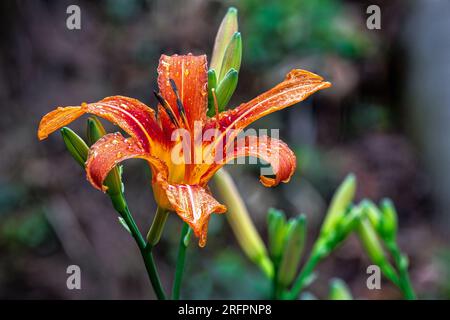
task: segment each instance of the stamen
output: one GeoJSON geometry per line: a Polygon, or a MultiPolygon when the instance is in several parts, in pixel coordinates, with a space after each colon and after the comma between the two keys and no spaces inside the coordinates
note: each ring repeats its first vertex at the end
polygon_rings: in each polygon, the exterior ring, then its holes
{"type": "Polygon", "coordinates": [[[180,116],[181,116],[184,123],[187,128],[189,127],[186,115],[185,109],[180,98],[177,87],[174,80],[173,79],[169,79],[170,84],[175,95],[176,96],[177,106],[180,116]]]}
{"type": "Polygon", "coordinates": [[[180,125],[175,116],[170,106],[166,100],[160,95],[161,94],[153,90],[153,92],[159,103],[163,108],[166,112],[172,122],[175,126],[180,127],[180,125]]]}

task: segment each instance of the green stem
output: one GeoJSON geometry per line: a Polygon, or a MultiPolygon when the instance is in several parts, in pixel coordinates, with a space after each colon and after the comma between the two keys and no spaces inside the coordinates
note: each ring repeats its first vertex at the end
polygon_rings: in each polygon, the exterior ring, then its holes
{"type": "Polygon", "coordinates": [[[147,236],[148,243],[153,247],[158,243],[161,237],[168,215],[169,211],[158,206],[155,216],[147,236]]]}
{"type": "Polygon", "coordinates": [[[278,280],[279,269],[278,264],[275,264],[273,273],[272,284],[272,300],[277,300],[279,297],[280,288],[278,280]]]}
{"type": "Polygon", "coordinates": [[[151,251],[152,247],[147,245],[145,240],[138,228],[132,216],[125,199],[122,194],[117,194],[115,195],[110,195],[113,205],[116,210],[121,216],[124,220],[128,227],[132,235],[135,240],[140,251],[151,283],[157,297],[161,300],[165,300],[166,298],[159,276],[153,256],[151,251]]]}
{"type": "Polygon", "coordinates": [[[183,223],[179,244],[176,268],[174,281],[172,293],[172,300],[179,300],[180,296],[180,292],[182,279],[185,263],[187,244],[186,237],[188,233],[190,228],[187,223],[183,223]]]}
{"type": "Polygon", "coordinates": [[[409,276],[407,263],[404,262],[405,258],[402,255],[396,243],[392,242],[385,244],[391,254],[396,266],[398,271],[399,279],[398,285],[405,299],[410,300],[414,300],[417,298],[415,293],[409,276]]]}
{"type": "Polygon", "coordinates": [[[287,295],[287,299],[292,300],[297,299],[303,289],[306,287],[306,283],[310,278],[315,268],[321,259],[319,255],[313,250],[307,261],[301,270],[301,271],[297,277],[291,290],[287,295]]]}

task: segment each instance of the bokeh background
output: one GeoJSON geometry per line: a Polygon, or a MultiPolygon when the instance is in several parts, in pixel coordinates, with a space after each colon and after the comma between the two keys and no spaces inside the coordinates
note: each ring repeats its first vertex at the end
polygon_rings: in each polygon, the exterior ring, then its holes
{"type": "MultiPolygon", "coordinates": [[[[259,121],[254,127],[282,129],[279,136],[297,152],[299,169],[289,184],[269,190],[258,184],[258,166],[236,166],[230,168],[260,233],[266,238],[265,216],[269,207],[281,208],[289,217],[304,212],[309,220],[309,247],[316,236],[330,197],[345,175],[354,171],[359,181],[357,199],[368,197],[376,201],[384,197],[391,197],[399,210],[399,246],[409,255],[412,280],[420,298],[450,298],[450,250],[448,236],[450,225],[450,91],[447,86],[450,81],[450,2],[445,0],[385,1],[313,0],[171,1],[156,0],[44,1],[0,1],[0,109],[0,298],[115,299],[154,299],[138,250],[133,241],[120,225],[107,197],[90,186],[80,168],[66,152],[60,135],[56,133],[44,142],[37,142],[36,131],[40,118],[56,106],[77,104],[119,94],[137,98],[150,105],[156,104],[152,91],[156,86],[156,68],[160,53],[211,53],[216,30],[229,5],[238,7],[244,55],[239,84],[231,105],[246,101],[279,82],[290,68],[303,68],[321,74],[335,85],[297,106],[269,116],[259,121]],[[66,289],[66,267],[72,264],[80,265],[82,272],[82,291],[66,289]],[[66,9],[72,3],[81,7],[81,30],[67,30],[66,9]],[[381,30],[368,30],[366,9],[371,3],[381,6],[381,30]]],[[[268,298],[269,284],[260,272],[241,252],[223,215],[212,218],[207,248],[201,249],[193,245],[188,250],[187,268],[182,298],[268,298]]],[[[399,292],[386,281],[382,281],[382,290],[367,290],[366,269],[370,263],[355,236],[351,236],[340,249],[318,267],[320,275],[310,291],[321,298],[325,298],[331,277],[340,277],[348,283],[355,297],[362,299],[400,299],[399,292]]],[[[127,197],[141,230],[146,233],[156,209],[149,184],[150,173],[142,161],[129,160],[124,171],[127,197]]],[[[155,255],[166,289],[170,289],[181,221],[172,215],[155,255]]],[[[81,134],[86,131],[84,118],[70,126],[81,134]]]]}

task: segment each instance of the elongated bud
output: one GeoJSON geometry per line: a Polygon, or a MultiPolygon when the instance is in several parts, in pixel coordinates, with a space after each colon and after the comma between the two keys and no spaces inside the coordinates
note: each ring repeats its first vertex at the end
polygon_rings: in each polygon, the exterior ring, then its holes
{"type": "Polygon", "coordinates": [[[286,219],[285,215],[283,211],[272,208],[268,210],[267,220],[268,226],[268,232],[269,252],[272,259],[276,263],[280,262],[284,247],[286,232],[286,219]]]}
{"type": "Polygon", "coordinates": [[[73,131],[67,127],[63,127],[60,131],[64,142],[67,149],[72,156],[77,162],[80,166],[85,167],[85,163],[87,159],[89,148],[85,141],[80,137],[73,131]]]}
{"type": "Polygon", "coordinates": [[[381,222],[382,214],[375,204],[372,201],[365,199],[360,204],[363,208],[367,217],[374,228],[378,233],[380,228],[381,222]]]}
{"type": "MultiPolygon", "coordinates": [[[[107,186],[107,192],[110,196],[115,195],[119,195],[123,193],[123,185],[121,177],[121,172],[117,166],[112,169],[104,181],[104,185],[107,186]]],[[[94,143],[106,134],[106,131],[98,118],[94,117],[89,117],[87,121],[87,133],[88,141],[90,145],[94,144],[94,143]]]]}
{"type": "Polygon", "coordinates": [[[238,30],[238,22],[237,15],[238,13],[236,8],[230,7],[227,13],[222,21],[215,39],[215,42],[210,65],[210,69],[215,69],[217,74],[220,75],[224,58],[225,52],[233,36],[238,30]]]}
{"type": "Polygon", "coordinates": [[[221,68],[219,78],[218,76],[219,83],[223,79],[228,72],[232,69],[236,70],[238,72],[240,68],[241,64],[242,54],[242,38],[240,32],[235,32],[232,37],[230,41],[224,54],[223,60],[221,68]]]}
{"type": "Polygon", "coordinates": [[[398,225],[398,216],[394,205],[391,200],[387,199],[383,199],[380,206],[381,207],[382,217],[380,227],[380,232],[383,238],[388,241],[395,241],[398,225]]]}
{"type": "Polygon", "coordinates": [[[345,214],[346,210],[353,200],[355,194],[356,186],[356,179],[353,174],[349,174],[342,183],[337,190],[334,195],[327,213],[321,230],[321,235],[327,235],[334,229],[345,214]]]}
{"type": "Polygon", "coordinates": [[[274,269],[273,265],[267,254],[267,250],[250,217],[246,207],[239,193],[233,180],[226,170],[220,169],[214,176],[215,183],[224,203],[228,208],[226,217],[234,233],[239,244],[245,253],[254,263],[258,265],[268,278],[273,278],[274,269]]]}
{"type": "Polygon", "coordinates": [[[87,123],[87,138],[89,145],[92,145],[107,133],[100,121],[97,117],[92,116],[88,118],[87,123]]]}
{"type": "Polygon", "coordinates": [[[349,288],[343,280],[335,278],[331,280],[330,286],[329,299],[332,300],[353,300],[353,298],[349,288]]]}
{"type": "Polygon", "coordinates": [[[224,110],[232,96],[237,86],[238,80],[238,72],[233,68],[229,70],[229,71],[223,79],[218,86],[216,90],[217,99],[219,112],[225,111],[224,110]]]}
{"type": "Polygon", "coordinates": [[[359,237],[366,252],[372,262],[379,266],[384,263],[386,259],[385,254],[378,237],[370,222],[366,219],[362,219],[358,225],[357,229],[359,237]]]}
{"type": "Polygon", "coordinates": [[[278,282],[284,287],[289,286],[297,273],[298,268],[303,252],[306,234],[306,218],[303,214],[297,218],[288,222],[285,240],[285,244],[283,252],[283,256],[280,265],[278,275],[278,282]]]}
{"type": "Polygon", "coordinates": [[[343,240],[350,233],[354,230],[359,222],[364,216],[365,212],[361,206],[355,206],[353,207],[349,207],[346,211],[346,212],[342,218],[339,222],[337,228],[337,230],[339,234],[339,240],[343,240]]]}
{"type": "Polygon", "coordinates": [[[214,69],[210,69],[208,72],[208,109],[207,114],[210,118],[211,117],[215,116],[216,111],[215,108],[215,103],[213,94],[213,90],[217,90],[217,77],[216,73],[214,69]]]}

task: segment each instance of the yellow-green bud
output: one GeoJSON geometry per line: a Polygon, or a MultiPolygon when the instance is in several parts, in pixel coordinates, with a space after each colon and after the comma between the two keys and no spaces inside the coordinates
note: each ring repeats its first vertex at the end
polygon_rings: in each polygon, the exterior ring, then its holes
{"type": "Polygon", "coordinates": [[[224,110],[232,96],[237,86],[238,80],[238,73],[233,67],[227,73],[220,83],[217,87],[216,92],[217,101],[219,112],[221,112],[224,110]]]}
{"type": "Polygon", "coordinates": [[[332,300],[352,300],[353,298],[351,294],[350,290],[344,281],[336,278],[331,280],[330,286],[329,299],[332,300]]]}
{"type": "MultiPolygon", "coordinates": [[[[215,101],[213,93],[217,88],[217,75],[214,69],[210,69],[209,71],[208,69],[208,109],[207,114],[210,118],[211,117],[215,116],[216,112],[215,107],[215,101]]],[[[217,92],[216,94],[216,99],[217,97],[217,92]]]]}
{"type": "Polygon", "coordinates": [[[297,273],[298,266],[302,256],[305,242],[306,232],[306,218],[304,215],[300,215],[299,217],[288,222],[282,259],[278,271],[278,283],[284,287],[289,286],[297,273]]]}
{"type": "Polygon", "coordinates": [[[272,263],[267,254],[267,250],[250,217],[244,202],[240,196],[235,184],[228,172],[222,168],[214,176],[215,183],[224,203],[228,209],[226,217],[234,233],[239,244],[245,253],[254,263],[258,265],[268,278],[272,278],[274,273],[274,268],[272,263]]]}
{"type": "Polygon", "coordinates": [[[365,212],[365,214],[376,231],[378,232],[380,227],[381,221],[381,216],[382,216],[381,212],[373,202],[369,200],[365,199],[360,204],[365,212]]]}
{"type": "Polygon", "coordinates": [[[60,131],[64,142],[67,149],[72,156],[77,162],[80,166],[85,167],[85,163],[87,159],[89,148],[82,138],[77,135],[74,131],[67,127],[63,127],[60,131]]]}
{"type": "MultiPolygon", "coordinates": [[[[107,186],[107,193],[111,196],[115,195],[119,195],[123,193],[123,186],[121,178],[121,174],[119,169],[116,165],[110,172],[104,181],[104,185],[107,186]]],[[[87,121],[87,133],[88,141],[90,145],[94,144],[94,143],[106,134],[106,131],[98,118],[94,117],[89,117],[87,121]]]]}
{"type": "Polygon", "coordinates": [[[219,82],[223,79],[228,72],[232,69],[236,70],[238,72],[240,68],[242,56],[242,40],[240,32],[235,32],[232,37],[225,51],[221,68],[220,73],[218,78],[219,82]]]}
{"type": "Polygon", "coordinates": [[[380,225],[380,232],[383,238],[387,241],[395,241],[398,226],[398,222],[397,213],[394,205],[391,200],[387,199],[383,199],[380,206],[381,208],[382,217],[380,225]]]}
{"type": "Polygon", "coordinates": [[[359,237],[366,252],[372,262],[379,266],[385,263],[386,258],[384,251],[377,235],[370,222],[366,219],[361,219],[358,225],[357,229],[359,237]]]}
{"type": "Polygon", "coordinates": [[[349,174],[338,188],[333,197],[321,229],[321,235],[326,235],[330,233],[337,225],[344,216],[347,209],[353,200],[355,194],[356,186],[356,179],[353,174],[349,174]]]}
{"type": "Polygon", "coordinates": [[[286,230],[286,219],[285,215],[283,211],[272,208],[270,208],[267,215],[269,250],[271,257],[277,264],[280,260],[283,252],[285,242],[286,230]]]}
{"type": "Polygon", "coordinates": [[[215,69],[218,76],[221,74],[222,64],[224,60],[224,56],[227,48],[233,36],[238,30],[238,22],[237,15],[238,13],[236,8],[230,7],[227,13],[224,17],[222,21],[215,39],[214,49],[211,58],[210,69],[215,69]]]}

